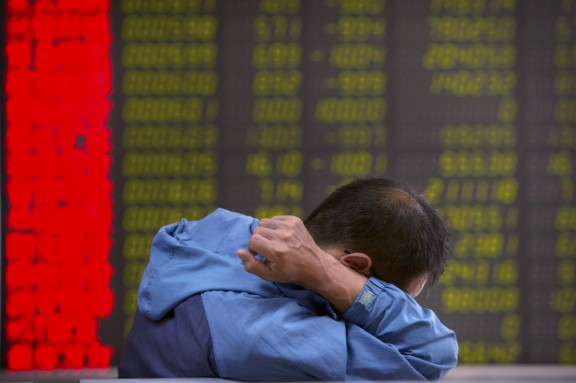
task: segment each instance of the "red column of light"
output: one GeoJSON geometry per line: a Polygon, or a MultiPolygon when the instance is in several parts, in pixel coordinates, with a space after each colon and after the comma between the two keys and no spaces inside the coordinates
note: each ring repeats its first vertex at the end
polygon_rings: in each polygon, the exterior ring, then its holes
{"type": "Polygon", "coordinates": [[[6,7],[6,127],[5,147],[7,211],[5,238],[5,296],[6,314],[4,327],[7,344],[7,366],[13,370],[95,367],[109,366],[112,349],[102,344],[97,336],[98,319],[111,315],[113,295],[109,285],[112,269],[108,262],[111,245],[112,215],[111,182],[108,175],[111,162],[110,130],[106,125],[111,105],[107,97],[111,92],[109,0],[37,0],[33,2],[22,0],[8,0],[6,7]]]}

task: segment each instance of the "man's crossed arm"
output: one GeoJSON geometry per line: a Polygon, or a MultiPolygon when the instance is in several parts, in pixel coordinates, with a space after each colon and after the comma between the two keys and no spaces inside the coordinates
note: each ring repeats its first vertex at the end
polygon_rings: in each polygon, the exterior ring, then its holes
{"type": "Polygon", "coordinates": [[[367,277],[351,268],[332,254],[318,247],[302,222],[297,217],[282,216],[263,220],[253,234],[247,248],[237,251],[247,271],[269,281],[298,283],[304,287],[321,295],[340,313],[342,318],[348,323],[346,337],[348,356],[345,379],[414,379],[418,378],[439,379],[457,363],[457,345],[455,334],[441,323],[432,311],[422,308],[407,294],[395,287],[379,280],[367,277]],[[254,254],[259,254],[266,259],[262,263],[254,254]]]}

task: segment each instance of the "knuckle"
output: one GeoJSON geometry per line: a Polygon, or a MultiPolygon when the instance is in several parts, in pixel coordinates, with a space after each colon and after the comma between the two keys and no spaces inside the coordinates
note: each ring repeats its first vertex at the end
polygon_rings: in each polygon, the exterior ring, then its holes
{"type": "Polygon", "coordinates": [[[301,226],[302,222],[298,217],[294,217],[288,221],[288,225],[291,230],[295,230],[301,226]]]}
{"type": "Polygon", "coordinates": [[[275,255],[280,257],[285,256],[288,254],[289,254],[289,250],[286,246],[282,245],[277,245],[276,247],[275,245],[274,251],[275,255]]]}
{"type": "Polygon", "coordinates": [[[285,241],[287,241],[291,239],[292,237],[292,233],[288,231],[283,231],[278,234],[280,240],[285,241]]]}

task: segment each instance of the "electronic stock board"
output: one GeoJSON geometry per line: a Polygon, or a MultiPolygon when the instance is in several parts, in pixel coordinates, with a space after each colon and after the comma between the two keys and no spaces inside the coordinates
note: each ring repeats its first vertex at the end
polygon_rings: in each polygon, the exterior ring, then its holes
{"type": "Polygon", "coordinates": [[[458,333],[461,363],[576,363],[576,1],[570,0],[122,0],[110,2],[93,0],[84,2],[8,1],[4,42],[6,57],[3,177],[4,351],[7,367],[15,369],[116,365],[136,307],[136,294],[154,233],[163,225],[185,219],[200,219],[218,206],[262,218],[286,213],[303,217],[336,186],[358,177],[385,177],[409,183],[424,194],[439,211],[452,234],[453,255],[444,278],[418,301],[436,311],[442,321],[458,333]],[[39,238],[50,238],[65,259],[80,259],[81,274],[58,263],[49,269],[50,257],[39,238]],[[54,230],[52,217],[58,215],[57,224],[75,232],[75,242],[57,242],[66,236],[54,230]],[[45,271],[58,274],[53,284],[24,283],[27,274],[42,279],[45,271]],[[56,105],[35,117],[25,108],[28,99],[41,105],[56,105]],[[98,305],[83,304],[84,316],[72,307],[68,317],[60,316],[80,298],[98,305]],[[98,231],[69,223],[85,215],[98,231]],[[70,75],[53,87],[41,78],[59,77],[68,70],[70,75]],[[70,286],[83,286],[87,295],[67,295],[70,286]],[[55,326],[65,318],[77,324],[55,326]],[[84,151],[81,161],[69,151],[84,151]],[[73,119],[77,110],[92,111],[73,119]],[[66,296],[51,302],[46,296],[66,296]],[[66,98],[75,102],[63,108],[66,98]]]}

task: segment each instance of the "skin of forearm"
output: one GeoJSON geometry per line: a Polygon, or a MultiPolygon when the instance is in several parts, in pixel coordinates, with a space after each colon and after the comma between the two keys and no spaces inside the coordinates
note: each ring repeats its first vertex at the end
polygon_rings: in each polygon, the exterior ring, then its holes
{"type": "Polygon", "coordinates": [[[328,253],[324,253],[322,257],[321,267],[314,273],[314,277],[298,282],[304,287],[319,294],[327,300],[337,312],[343,312],[350,308],[362,290],[367,281],[367,277],[341,264],[338,260],[328,253]]]}

